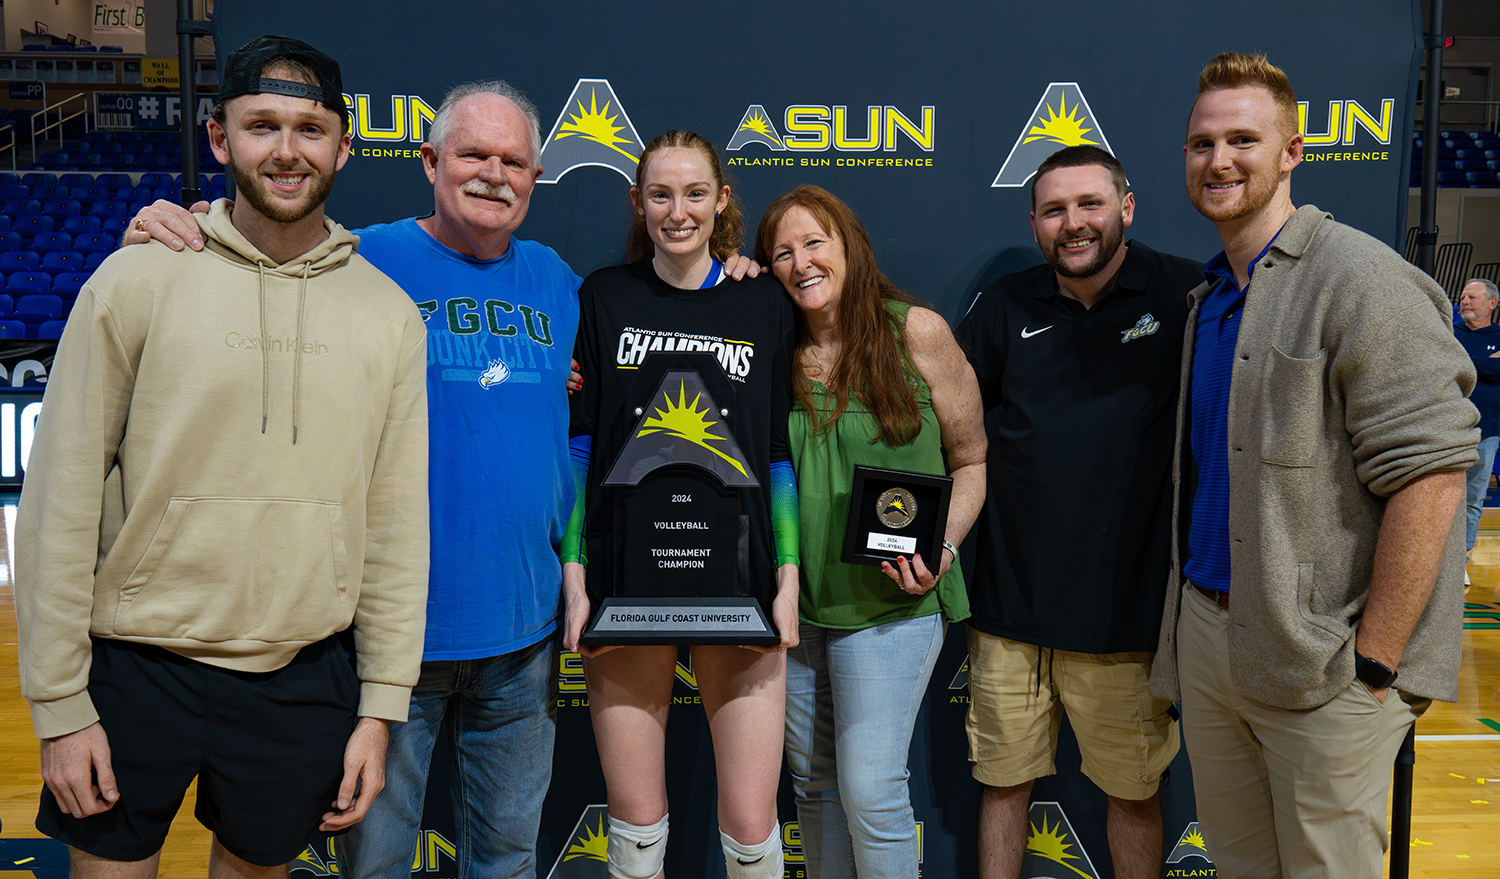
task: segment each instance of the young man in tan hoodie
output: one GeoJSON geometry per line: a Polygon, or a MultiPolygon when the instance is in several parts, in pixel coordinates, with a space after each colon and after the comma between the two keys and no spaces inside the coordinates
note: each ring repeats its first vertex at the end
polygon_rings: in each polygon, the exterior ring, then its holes
{"type": "Polygon", "coordinates": [[[421,655],[428,552],[427,496],[426,335],[419,312],[400,288],[354,253],[358,239],[324,216],[323,204],[351,145],[337,62],[303,42],[263,36],[229,55],[210,133],[213,151],[234,173],[241,198],[217,203],[198,220],[209,246],[179,253],[160,245],[123,250],[106,261],[81,294],[59,346],[20,508],[15,575],[23,694],[31,704],[46,788],[36,826],[71,846],[73,876],[154,877],[162,843],[189,782],[198,777],[197,818],[214,833],[210,876],[280,876],[316,832],[338,832],[361,820],[381,786],[389,723],[404,720],[421,655]],[[357,670],[352,669],[335,636],[354,624],[357,670]]]}

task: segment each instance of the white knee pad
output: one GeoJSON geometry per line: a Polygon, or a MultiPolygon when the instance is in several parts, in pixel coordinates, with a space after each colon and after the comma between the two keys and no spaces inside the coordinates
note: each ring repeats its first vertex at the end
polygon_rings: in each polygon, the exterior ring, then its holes
{"type": "Polygon", "coordinates": [[[777,824],[766,840],[756,845],[746,846],[721,831],[720,834],[722,846],[725,853],[728,879],[782,879],[784,866],[779,824],[777,824]]]}
{"type": "Polygon", "coordinates": [[[611,816],[608,821],[607,865],[610,876],[622,879],[655,879],[661,873],[665,858],[667,837],[669,828],[668,816],[664,815],[657,823],[645,826],[631,824],[617,819],[611,816]]]}

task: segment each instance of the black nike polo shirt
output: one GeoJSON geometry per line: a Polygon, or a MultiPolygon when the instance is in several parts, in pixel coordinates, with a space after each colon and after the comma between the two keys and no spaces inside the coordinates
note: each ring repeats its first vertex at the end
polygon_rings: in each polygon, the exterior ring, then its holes
{"type": "Polygon", "coordinates": [[[990,634],[1063,650],[1095,654],[1155,650],[1169,562],[1170,470],[1187,292],[1203,280],[1201,263],[1156,252],[1131,240],[1115,288],[1090,309],[1058,292],[1054,272],[1047,264],[1001,277],[981,292],[956,331],[979,377],[989,434],[988,495],[978,522],[976,569],[968,574],[973,615],[968,624],[990,634]]]}

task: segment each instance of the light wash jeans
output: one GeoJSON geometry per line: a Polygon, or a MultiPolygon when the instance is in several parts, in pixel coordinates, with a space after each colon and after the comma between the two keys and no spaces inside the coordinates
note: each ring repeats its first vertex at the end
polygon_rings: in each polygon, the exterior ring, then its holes
{"type": "Polygon", "coordinates": [[[908,789],[908,756],[914,724],[947,628],[940,613],[859,630],[828,629],[803,623],[800,627],[800,643],[787,656],[786,755],[793,782],[808,879],[884,879],[890,877],[913,879],[919,874],[917,829],[908,789]]]}
{"type": "Polygon", "coordinates": [[[1466,549],[1471,552],[1477,540],[1478,530],[1482,515],[1483,503],[1487,490],[1497,450],[1500,446],[1500,436],[1489,436],[1481,439],[1478,446],[1479,460],[1466,471],[1467,486],[1466,490],[1467,516],[1467,540],[1466,549]]]}
{"type": "Polygon", "coordinates": [[[386,765],[386,785],[364,820],[336,843],[341,879],[410,879],[434,744],[448,707],[453,711],[451,731],[456,770],[452,788],[459,879],[529,879],[535,875],[535,853],[543,802],[550,782],[555,733],[554,638],[509,654],[476,660],[422,662],[419,682],[413,690],[409,721],[392,725],[386,765]]]}

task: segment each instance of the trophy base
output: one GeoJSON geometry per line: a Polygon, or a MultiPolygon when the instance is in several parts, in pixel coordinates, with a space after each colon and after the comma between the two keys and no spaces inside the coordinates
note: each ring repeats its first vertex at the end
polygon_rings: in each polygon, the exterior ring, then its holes
{"type": "Polygon", "coordinates": [[[728,597],[616,597],[604,599],[580,639],[581,646],[674,645],[714,644],[770,646],[780,644],[780,639],[755,598],[746,596],[728,597]]]}

